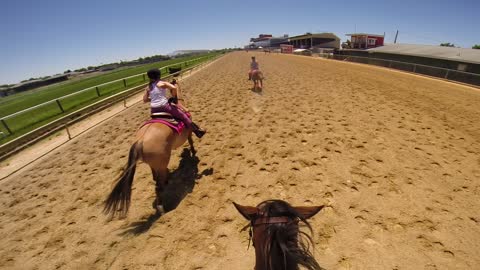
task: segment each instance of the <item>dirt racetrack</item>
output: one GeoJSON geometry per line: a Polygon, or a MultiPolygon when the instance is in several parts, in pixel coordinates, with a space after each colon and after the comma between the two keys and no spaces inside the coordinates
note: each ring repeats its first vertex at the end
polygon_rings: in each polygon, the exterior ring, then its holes
{"type": "Polygon", "coordinates": [[[0,269],[253,269],[254,249],[247,250],[248,233],[239,231],[246,223],[233,207],[232,202],[254,205],[266,199],[284,199],[295,205],[327,204],[326,208],[310,220],[314,228],[315,254],[319,264],[328,269],[476,269],[480,263],[480,91],[467,87],[374,67],[313,58],[274,54],[256,54],[266,78],[263,93],[251,92],[247,74],[251,53],[237,52],[229,54],[183,81],[182,87],[195,120],[208,130],[206,137],[196,141],[198,156],[193,158],[186,149],[175,150],[170,163],[169,204],[176,209],[157,219],[153,217],[154,186],[148,166],[140,164],[135,178],[131,210],[127,219],[109,221],[101,212],[103,202],[110,190],[114,179],[125,163],[136,129],[148,116],[148,105],[135,106],[61,147],[21,173],[0,183],[0,269]]]}

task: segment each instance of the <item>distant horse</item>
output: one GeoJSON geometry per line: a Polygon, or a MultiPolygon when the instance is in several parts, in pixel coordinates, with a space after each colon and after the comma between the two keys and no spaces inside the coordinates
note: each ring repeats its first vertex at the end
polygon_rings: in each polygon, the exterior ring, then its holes
{"type": "Polygon", "coordinates": [[[270,49],[265,49],[264,52],[265,54],[269,53],[270,55],[271,51],[270,49]]]}
{"type": "Polygon", "coordinates": [[[261,91],[263,88],[263,81],[264,77],[262,72],[259,70],[254,70],[252,71],[251,72],[251,76],[253,83],[253,91],[261,91]]]}
{"type": "Polygon", "coordinates": [[[312,234],[312,229],[310,225],[306,220],[319,212],[325,206],[299,207],[293,207],[285,201],[277,200],[268,200],[261,203],[256,207],[238,205],[234,203],[235,208],[250,222],[250,235],[255,251],[256,257],[255,270],[298,270],[300,265],[309,270],[317,270],[322,269],[319,265],[310,251],[310,246],[313,246],[313,240],[309,235],[299,230],[299,222],[304,223],[312,234]]]}
{"type": "Polygon", "coordinates": [[[162,200],[162,194],[168,183],[168,166],[171,155],[171,151],[183,145],[188,139],[192,154],[195,154],[192,137],[192,129],[185,127],[174,130],[171,125],[161,120],[159,121],[151,120],[141,127],[136,134],[136,139],[130,148],[128,161],[124,168],[113,189],[105,202],[104,213],[109,214],[113,217],[117,214],[123,217],[127,214],[130,206],[131,192],[137,161],[141,159],[150,166],[153,178],[156,184],[156,198],[152,206],[156,209],[156,214],[162,214],[165,212],[162,200]]]}

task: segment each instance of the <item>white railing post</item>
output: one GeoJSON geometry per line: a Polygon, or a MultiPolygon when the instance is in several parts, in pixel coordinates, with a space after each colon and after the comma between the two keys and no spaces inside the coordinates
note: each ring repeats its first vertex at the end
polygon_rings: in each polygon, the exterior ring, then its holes
{"type": "Polygon", "coordinates": [[[58,106],[62,112],[63,114],[65,111],[60,102],[59,99],[56,99],[56,102],[58,106]]]}
{"type": "Polygon", "coordinates": [[[10,135],[13,134],[12,132],[6,123],[4,119],[1,119],[1,121],[4,127],[8,132],[10,135]]]}
{"type": "Polygon", "coordinates": [[[69,140],[73,139],[72,138],[71,134],[67,125],[65,125],[65,127],[68,137],[69,140]]]}

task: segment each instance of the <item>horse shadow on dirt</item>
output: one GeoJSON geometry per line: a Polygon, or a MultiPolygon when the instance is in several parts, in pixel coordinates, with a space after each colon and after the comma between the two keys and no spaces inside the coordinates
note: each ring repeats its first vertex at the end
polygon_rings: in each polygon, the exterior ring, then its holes
{"type": "MultiPolygon", "coordinates": [[[[193,191],[196,181],[205,176],[213,174],[213,168],[206,169],[199,174],[198,169],[199,160],[197,156],[191,152],[189,148],[184,148],[182,153],[180,162],[178,168],[168,174],[168,185],[165,190],[163,196],[164,208],[167,213],[175,209],[186,196],[193,191]]],[[[121,233],[121,235],[138,235],[147,232],[151,227],[162,215],[155,213],[141,221],[134,222],[130,224],[128,229],[121,233]]]]}
{"type": "Polygon", "coordinates": [[[253,88],[249,88],[250,91],[251,89],[252,93],[253,93],[260,96],[263,96],[263,91],[260,87],[260,89],[256,89],[252,87],[253,88]]]}

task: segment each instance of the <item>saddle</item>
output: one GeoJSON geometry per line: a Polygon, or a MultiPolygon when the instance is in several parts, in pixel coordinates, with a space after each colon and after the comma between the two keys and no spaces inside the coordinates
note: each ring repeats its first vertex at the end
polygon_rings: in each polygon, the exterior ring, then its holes
{"type": "MultiPolygon", "coordinates": [[[[143,123],[142,126],[149,124],[156,123],[161,123],[166,125],[179,134],[183,133],[182,132],[185,128],[185,124],[182,122],[174,118],[170,113],[164,112],[159,112],[155,113],[151,113],[151,119],[143,123]]],[[[187,113],[188,116],[191,117],[190,113],[187,113]]]]}
{"type": "Polygon", "coordinates": [[[155,113],[151,113],[151,118],[153,119],[157,119],[161,120],[165,122],[167,122],[173,125],[178,125],[179,123],[170,113],[164,112],[157,112],[155,113]]]}

